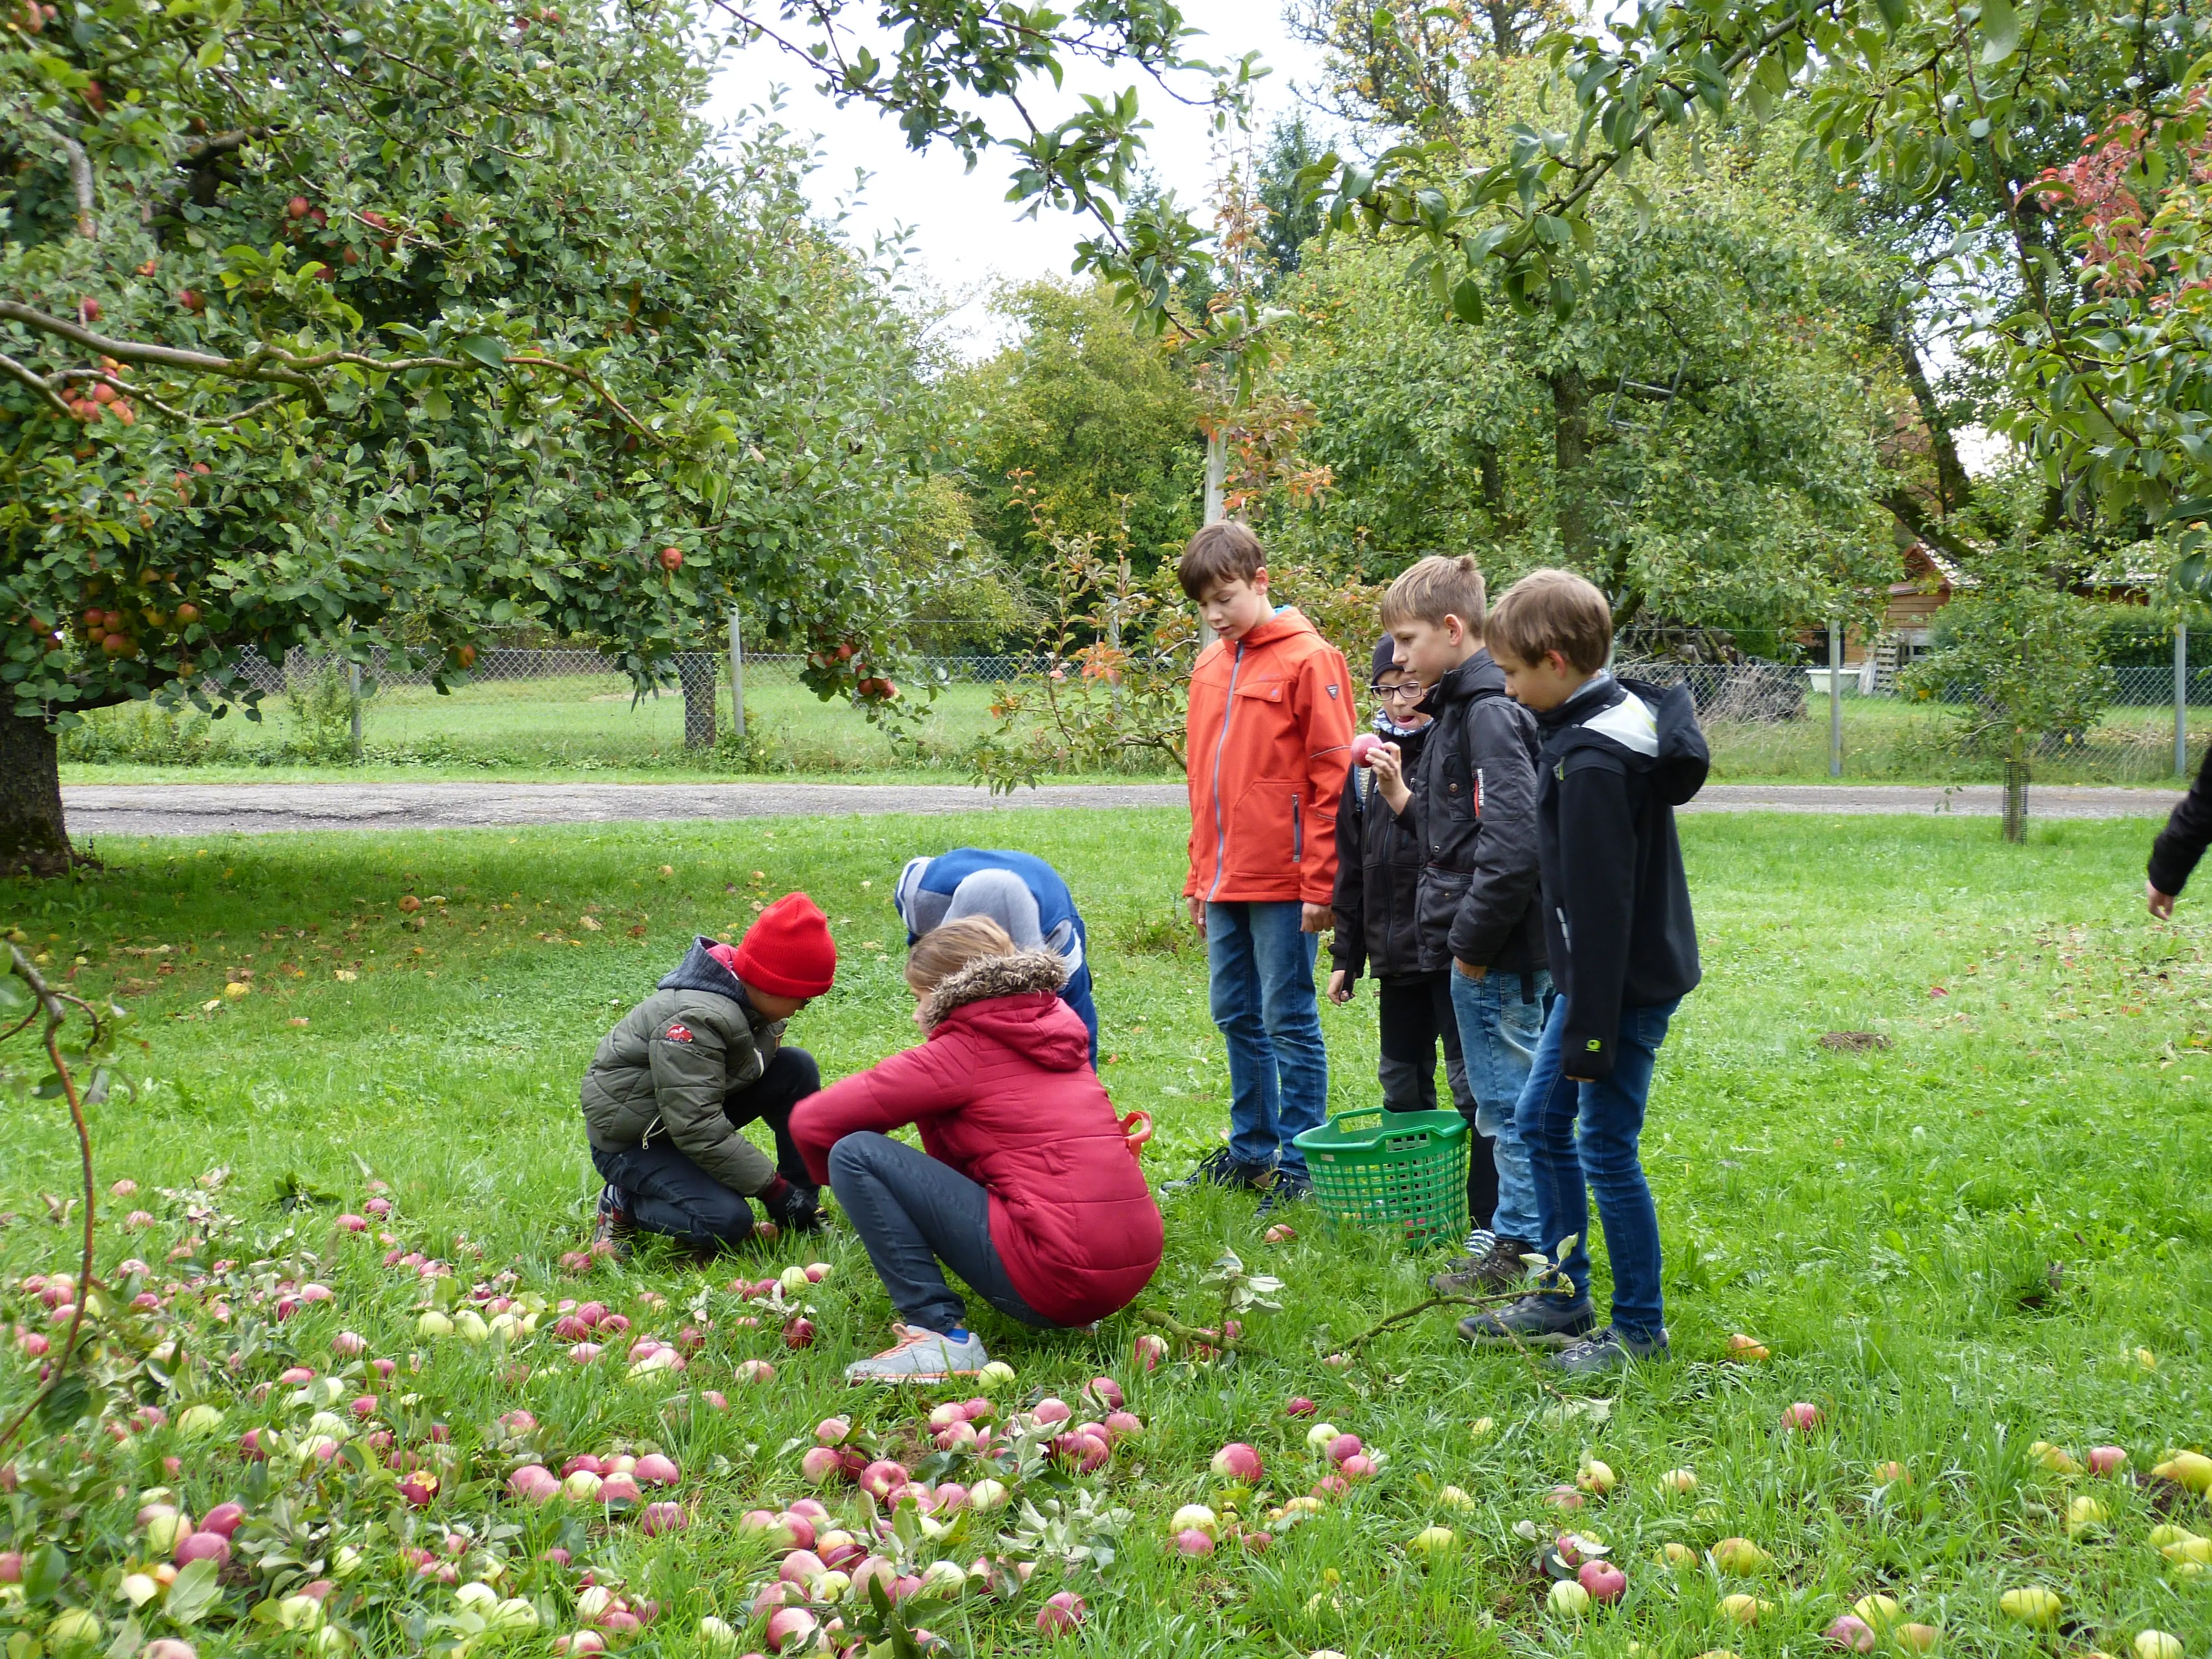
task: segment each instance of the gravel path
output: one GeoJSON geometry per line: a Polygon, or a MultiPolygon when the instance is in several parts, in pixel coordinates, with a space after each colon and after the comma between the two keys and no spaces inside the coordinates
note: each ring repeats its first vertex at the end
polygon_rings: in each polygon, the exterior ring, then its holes
{"type": "MultiPolygon", "coordinates": [[[[1045,808],[1181,807],[1187,796],[1180,785],[1054,786],[993,798],[979,788],[950,784],[857,785],[757,782],[672,785],[459,783],[71,786],[63,791],[72,836],[193,836],[229,832],[501,826],[562,823],[890,814],[1005,813],[1045,808]]],[[[1981,817],[2001,814],[2002,792],[1998,787],[1714,786],[1684,810],[1693,812],[1758,811],[1853,815],[1950,813],[1981,817]]],[[[2180,797],[2178,791],[2053,787],[2032,789],[2031,815],[2048,818],[2162,817],[2180,797]]]]}

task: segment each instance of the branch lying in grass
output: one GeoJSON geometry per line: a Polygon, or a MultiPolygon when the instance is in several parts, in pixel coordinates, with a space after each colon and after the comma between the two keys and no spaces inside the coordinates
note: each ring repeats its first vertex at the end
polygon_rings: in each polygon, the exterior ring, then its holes
{"type": "Polygon", "coordinates": [[[76,1305],[63,1346],[42,1388],[0,1434],[0,1449],[9,1445],[67,1375],[78,1344],[94,1281],[96,1201],[91,1145],[80,1093],[60,1047],[59,1034],[75,1006],[92,1022],[95,1045],[103,1035],[103,1020],[88,1000],[49,987],[19,946],[9,945],[12,970],[31,990],[33,1005],[30,1012],[0,1036],[0,1040],[14,1036],[44,1016],[43,1042],[62,1093],[67,1101],[79,1148],[84,1202],[81,1262],[76,1305]]]}
{"type": "Polygon", "coordinates": [[[1365,1344],[1385,1332],[1439,1306],[1461,1305],[1478,1308],[1507,1304],[1519,1301],[1530,1293],[1526,1288],[1517,1288],[1504,1292],[1481,1297],[1454,1293],[1438,1293],[1415,1305],[1391,1314],[1346,1343],[1341,1352],[1349,1356],[1357,1353],[1365,1344]]]}
{"type": "Polygon", "coordinates": [[[1141,1322],[1153,1326],[1184,1340],[1227,1352],[1239,1351],[1243,1334],[1191,1326],[1167,1314],[1151,1309],[1139,1309],[1135,1315],[1141,1322]]]}

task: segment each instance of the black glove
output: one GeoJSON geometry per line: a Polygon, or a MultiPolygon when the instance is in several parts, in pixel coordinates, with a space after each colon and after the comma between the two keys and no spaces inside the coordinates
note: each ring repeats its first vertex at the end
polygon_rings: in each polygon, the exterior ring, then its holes
{"type": "Polygon", "coordinates": [[[817,1187],[793,1182],[780,1176],[758,1198],[769,1218],[786,1230],[810,1233],[820,1231],[824,1224],[819,1207],[817,1187]]]}

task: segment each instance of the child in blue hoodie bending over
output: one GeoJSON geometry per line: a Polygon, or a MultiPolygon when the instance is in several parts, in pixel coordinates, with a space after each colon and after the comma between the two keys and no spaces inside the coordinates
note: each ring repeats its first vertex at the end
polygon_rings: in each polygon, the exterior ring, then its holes
{"type": "Polygon", "coordinates": [[[1669,1357],[1662,1304],[1660,1233],[1638,1148],[1657,1052],[1680,1000],[1700,981],[1699,952],[1673,811],[1702,787],[1710,758],[1687,689],[1617,678],[1606,670],[1613,641],[1610,603],[1596,586],[1569,571],[1546,568],[1522,578],[1490,611],[1486,641],[1512,696],[1535,715],[1539,729],[1537,823],[1541,902],[1557,998],[1549,1012],[1515,1116],[1535,1182],[1540,1249],[1557,1261],[1562,1243],[1575,1241],[1558,1264],[1573,1285],[1572,1296],[1547,1292],[1462,1321],[1461,1334],[1474,1342],[1559,1347],[1553,1364],[1573,1374],[1604,1373],[1669,1357]],[[1610,1324],[1594,1332],[1587,1241],[1589,1193],[1594,1191],[1614,1280],[1610,1324]]]}

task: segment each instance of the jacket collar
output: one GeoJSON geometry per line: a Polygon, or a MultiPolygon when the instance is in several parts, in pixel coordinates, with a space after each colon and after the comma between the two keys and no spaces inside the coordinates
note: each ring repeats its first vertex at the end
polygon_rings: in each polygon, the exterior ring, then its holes
{"type": "Polygon", "coordinates": [[[1479,695],[1505,693],[1505,683],[1504,674],[1486,648],[1439,678],[1422,706],[1431,714],[1445,704],[1468,701],[1479,695]]]}

